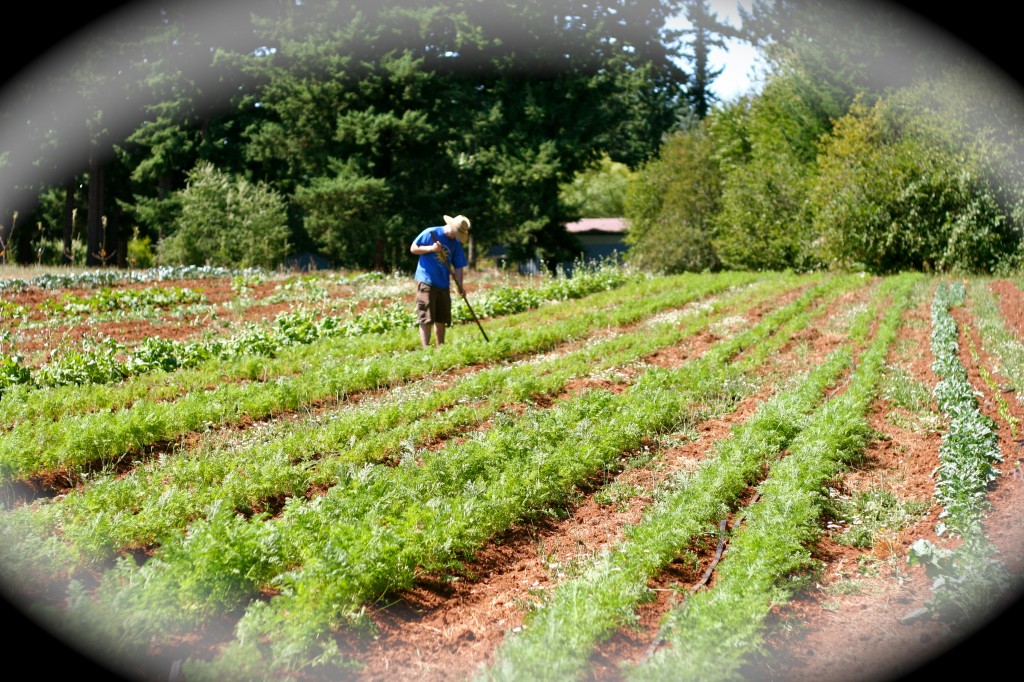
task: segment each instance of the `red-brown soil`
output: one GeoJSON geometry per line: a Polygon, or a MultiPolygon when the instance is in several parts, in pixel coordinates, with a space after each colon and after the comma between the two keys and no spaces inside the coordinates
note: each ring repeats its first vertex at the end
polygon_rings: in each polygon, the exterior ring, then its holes
{"type": "MultiPolygon", "coordinates": [[[[109,321],[95,321],[85,314],[68,316],[59,324],[20,330],[15,339],[18,352],[30,360],[42,361],[44,352],[63,344],[73,345],[87,338],[111,337],[129,347],[151,336],[183,341],[194,339],[218,328],[222,334],[229,335],[232,329],[247,323],[265,322],[295,308],[295,301],[275,301],[271,299],[281,281],[274,279],[250,285],[246,296],[254,302],[249,306],[235,308],[228,305],[237,298],[230,278],[215,277],[200,280],[166,280],[158,283],[159,287],[189,289],[202,294],[210,308],[208,317],[217,319],[219,323],[211,325],[208,319],[195,324],[187,320],[176,320],[157,317],[148,319],[133,318],[109,321]]],[[[6,302],[26,307],[29,323],[47,318],[43,305],[48,301],[57,302],[69,293],[84,298],[96,293],[95,289],[70,290],[29,287],[23,291],[4,295],[6,302]]],[[[118,285],[117,289],[140,289],[157,286],[157,283],[127,283],[118,285]]],[[[332,295],[340,299],[352,294],[352,287],[340,286],[332,289],[332,295]]]]}
{"type": "MultiPolygon", "coordinates": [[[[617,541],[625,524],[637,521],[645,501],[642,496],[621,507],[598,504],[586,493],[565,519],[522,525],[482,550],[466,572],[468,579],[444,583],[426,576],[419,586],[371,614],[381,633],[356,656],[367,666],[353,680],[464,680],[489,661],[506,632],[520,626],[535,594],[555,586],[560,568],[617,541]]],[[[950,546],[933,532],[939,510],[935,505],[920,521],[864,551],[841,545],[826,536],[814,553],[824,565],[816,590],[798,597],[775,614],[768,643],[769,654],[744,672],[751,679],[799,682],[817,680],[876,680],[908,675],[955,646],[965,634],[932,617],[904,623],[903,617],[924,605],[932,591],[922,568],[906,565],[908,545],[921,537],[950,546]],[[856,593],[829,592],[830,587],[854,578],[858,588],[856,593]]],[[[940,434],[934,431],[916,432],[893,425],[886,416],[892,408],[880,399],[872,411],[872,426],[885,436],[873,441],[864,464],[844,478],[846,493],[867,489],[878,481],[904,499],[931,500],[940,434]]],[[[595,654],[588,680],[617,680],[619,662],[639,660],[650,652],[659,617],[670,607],[670,590],[660,590],[657,600],[640,608],[640,629],[623,629],[595,654]]],[[[1021,550],[1024,535],[1024,481],[1004,475],[992,491],[990,533],[1017,577],[1022,573],[1021,550]]],[[[743,401],[733,413],[699,424],[700,440],[659,452],[666,470],[695,465],[714,440],[727,435],[730,427],[747,419],[764,396],[756,395],[743,401]]],[[[930,311],[927,304],[909,313],[900,344],[906,355],[892,358],[929,387],[937,381],[930,367],[930,311]]],[[[791,354],[776,356],[774,372],[796,371],[799,364],[823,358],[839,340],[810,330],[802,340],[813,350],[799,360],[791,354]]],[[[691,585],[701,578],[716,547],[706,547],[697,571],[673,567],[658,578],[657,588],[672,582],[691,585]]],[[[1019,291],[1008,282],[997,283],[1008,324],[1020,324],[1024,310],[1019,291]]],[[[992,400],[983,400],[983,409],[999,423],[1007,460],[1002,469],[1011,472],[1018,453],[1007,424],[1000,421],[992,400]]],[[[660,473],[649,469],[625,469],[619,477],[638,486],[652,487],[660,473]]],[[[974,385],[984,387],[972,358],[963,350],[965,366],[971,367],[974,385]]],[[[699,354],[703,348],[688,345],[681,357],[699,354]]],[[[1020,404],[1012,402],[1017,418],[1024,417],[1020,404]]],[[[997,366],[991,358],[983,357],[988,368],[997,366]]],[[[696,342],[702,345],[715,341],[707,337],[696,342]]]]}
{"type": "MultiPolygon", "coordinates": [[[[840,545],[827,534],[813,550],[822,567],[813,588],[777,608],[770,619],[765,654],[743,671],[746,678],[771,682],[882,680],[913,674],[935,674],[935,668],[980,651],[982,658],[963,663],[975,670],[1002,660],[1013,669],[1014,650],[1003,649],[1009,639],[998,621],[960,647],[963,638],[973,633],[930,616],[905,621],[905,616],[922,607],[932,594],[923,569],[906,563],[909,544],[922,537],[947,547],[951,541],[934,533],[939,510],[933,503],[928,513],[911,526],[879,539],[869,550],[840,545]]],[[[345,637],[340,641],[365,668],[342,677],[359,682],[468,680],[491,659],[506,633],[519,627],[539,594],[554,587],[568,567],[618,540],[627,524],[637,521],[650,496],[639,495],[620,504],[600,504],[593,495],[603,481],[595,481],[592,489],[582,489],[564,517],[539,520],[517,526],[481,549],[458,577],[424,575],[413,590],[392,596],[369,612],[380,633],[374,638],[345,637]]],[[[849,494],[882,485],[904,499],[932,501],[940,430],[902,427],[891,417],[895,408],[881,398],[872,409],[871,422],[879,435],[870,445],[865,462],[842,478],[840,493],[849,494]]],[[[998,423],[1003,458],[1000,478],[992,487],[987,529],[1016,580],[1024,571],[1024,478],[1015,474],[1022,454],[969,350],[966,334],[978,334],[967,311],[955,310],[961,330],[961,353],[984,412],[998,423]]],[[[702,549],[698,568],[673,565],[653,583],[658,599],[640,608],[640,628],[619,631],[593,658],[588,680],[619,680],[619,663],[640,660],[654,648],[659,617],[673,605],[673,590],[657,589],[670,583],[695,586],[711,563],[715,546],[702,549]]],[[[693,466],[709,453],[710,445],[748,418],[764,396],[756,395],[742,400],[733,412],[697,423],[698,439],[676,443],[648,443],[659,466],[625,467],[632,453],[625,453],[618,480],[648,491],[671,471],[693,466]]],[[[910,311],[890,361],[929,387],[938,381],[931,370],[929,302],[910,311]]],[[[823,325],[806,332],[760,369],[766,376],[793,373],[826,355],[842,340],[823,325]]],[[[1024,297],[1011,281],[993,282],[1008,326],[1024,338],[1024,297]]],[[[59,647],[35,656],[48,674],[80,674],[89,665],[59,647]]],[[[717,340],[710,332],[683,346],[647,359],[653,364],[680,364],[717,340]]],[[[999,364],[974,341],[982,364],[1002,387],[1008,382],[998,374],[999,364]]],[[[1024,423],[1024,407],[1011,395],[1012,416],[1024,423]]],[[[118,339],[134,334],[123,326],[116,331],[118,339]]],[[[141,323],[138,338],[153,331],[141,323]]]]}

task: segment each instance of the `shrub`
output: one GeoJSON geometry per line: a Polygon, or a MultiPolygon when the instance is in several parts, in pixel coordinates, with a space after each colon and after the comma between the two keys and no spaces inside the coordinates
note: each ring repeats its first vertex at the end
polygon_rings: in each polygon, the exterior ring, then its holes
{"type": "Polygon", "coordinates": [[[140,237],[137,227],[134,232],[133,237],[127,244],[127,259],[129,267],[140,269],[146,269],[152,267],[155,262],[155,254],[149,237],[140,237]]]}
{"type": "Polygon", "coordinates": [[[722,187],[718,167],[712,155],[712,143],[701,127],[675,134],[667,140],[658,158],[648,163],[629,184],[626,200],[626,214],[630,221],[630,229],[625,240],[631,246],[626,258],[636,266],[648,270],[673,274],[688,271],[718,270],[720,262],[711,242],[712,221],[718,207],[722,187]]]}
{"type": "Polygon", "coordinates": [[[158,248],[162,260],[167,264],[200,265],[246,268],[255,267],[274,268],[282,262],[289,250],[285,199],[276,191],[261,183],[253,184],[243,178],[236,179],[217,169],[210,162],[202,162],[189,173],[187,185],[180,193],[181,211],[174,234],[165,239],[158,248]]]}
{"type": "Polygon", "coordinates": [[[955,146],[924,124],[921,114],[894,101],[882,100],[871,106],[858,100],[823,141],[817,182],[811,193],[813,225],[821,237],[821,257],[841,267],[853,267],[884,275],[908,269],[929,271],[992,272],[1012,257],[1019,241],[1012,231],[1010,216],[1005,213],[985,177],[955,146]]]}
{"type": "Polygon", "coordinates": [[[816,140],[829,128],[829,116],[835,107],[825,86],[819,86],[797,70],[775,77],[756,100],[738,102],[715,116],[710,125],[714,141],[716,158],[720,158],[722,177],[721,209],[714,217],[714,245],[725,267],[750,270],[783,269],[810,270],[820,265],[813,256],[814,235],[807,221],[807,197],[815,175],[816,140]]]}

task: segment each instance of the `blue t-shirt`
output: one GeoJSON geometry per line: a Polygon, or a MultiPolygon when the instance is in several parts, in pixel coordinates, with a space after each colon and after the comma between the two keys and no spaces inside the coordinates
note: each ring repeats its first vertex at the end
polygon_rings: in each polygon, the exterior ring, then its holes
{"type": "MultiPolygon", "coordinates": [[[[450,288],[450,276],[447,265],[442,261],[437,253],[420,254],[414,280],[426,283],[432,286],[446,289],[450,288]]],[[[435,235],[449,255],[449,261],[454,269],[466,267],[467,261],[462,244],[457,238],[448,237],[445,233],[443,225],[426,229],[420,233],[414,241],[415,245],[428,246],[433,244],[435,235]]]]}

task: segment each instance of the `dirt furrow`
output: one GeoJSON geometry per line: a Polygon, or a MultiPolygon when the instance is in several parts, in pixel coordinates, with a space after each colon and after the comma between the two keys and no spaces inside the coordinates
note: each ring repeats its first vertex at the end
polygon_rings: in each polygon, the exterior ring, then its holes
{"type": "MultiPolygon", "coordinates": [[[[624,453],[620,470],[611,479],[594,481],[591,489],[581,491],[564,518],[547,517],[520,524],[482,548],[458,576],[423,576],[415,589],[393,596],[390,602],[374,606],[369,613],[379,632],[373,639],[344,636],[340,646],[365,666],[352,677],[361,682],[410,679],[429,681],[469,679],[477,668],[488,663],[506,633],[522,626],[524,618],[542,596],[598,552],[620,540],[626,526],[637,522],[651,498],[650,491],[672,474],[697,465],[717,440],[728,436],[732,427],[747,420],[772,390],[770,384],[739,402],[730,413],[708,419],[695,419],[692,433],[648,443],[638,452],[624,453]],[[609,491],[624,491],[618,501],[609,491]]],[[[717,538],[709,538],[706,546],[693,548],[696,561],[674,561],[651,586],[656,600],[640,606],[638,627],[621,629],[595,653],[589,674],[592,679],[615,679],[620,662],[640,660],[652,646],[661,616],[681,599],[681,593],[701,580],[716,552],[717,538]]],[[[828,330],[828,321],[866,300],[871,288],[864,287],[838,298],[823,317],[821,327],[804,330],[759,369],[759,375],[777,380],[817,363],[846,338],[828,330]]],[[[705,334],[682,347],[665,349],[646,361],[674,368],[703,353],[718,338],[705,334]]],[[[761,307],[753,317],[758,319],[771,308],[761,307]]]]}
{"type": "MultiPolygon", "coordinates": [[[[956,547],[957,540],[935,534],[940,510],[933,501],[936,480],[934,474],[944,424],[908,414],[884,396],[870,410],[871,423],[879,435],[870,445],[864,463],[844,476],[839,488],[848,496],[875,488],[886,488],[902,499],[926,501],[930,505],[926,513],[906,528],[890,531],[865,550],[838,544],[832,531],[815,550],[823,568],[812,589],[776,613],[769,656],[757,661],[747,672],[748,679],[770,682],[809,682],[825,679],[848,682],[899,678],[925,679],[945,671],[974,646],[993,652],[1000,636],[987,631],[990,645],[967,639],[978,624],[962,627],[929,615],[916,617],[932,595],[931,582],[922,567],[907,565],[909,546],[920,537],[941,546],[956,547]]],[[[989,492],[993,506],[986,529],[1016,575],[1021,575],[1024,507],[1024,480],[1003,475],[989,492]]],[[[931,390],[938,380],[931,368],[929,299],[910,312],[888,361],[931,390]]],[[[980,349],[980,363],[992,373],[998,365],[983,349],[968,313],[961,307],[952,311],[960,330],[960,357],[978,394],[982,411],[997,422],[1003,455],[1013,452],[1009,425],[998,413],[991,387],[987,385],[970,350],[972,333],[974,349],[980,349]]],[[[1007,320],[1021,320],[1020,296],[1002,299],[1007,320]]],[[[1024,416],[1020,403],[1013,401],[1015,418],[1024,416]]]]}

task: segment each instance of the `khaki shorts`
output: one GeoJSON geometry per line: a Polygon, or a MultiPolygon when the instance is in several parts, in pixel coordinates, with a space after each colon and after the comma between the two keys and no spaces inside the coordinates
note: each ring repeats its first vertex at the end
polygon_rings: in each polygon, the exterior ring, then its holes
{"type": "Polygon", "coordinates": [[[445,288],[433,287],[425,283],[417,281],[416,298],[416,311],[419,324],[440,324],[451,325],[451,301],[450,290],[445,288]]]}

